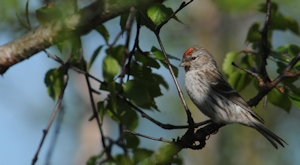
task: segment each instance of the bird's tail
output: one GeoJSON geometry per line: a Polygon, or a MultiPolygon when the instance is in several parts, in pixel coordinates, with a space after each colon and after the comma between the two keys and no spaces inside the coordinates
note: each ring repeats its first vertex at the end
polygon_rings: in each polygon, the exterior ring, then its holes
{"type": "Polygon", "coordinates": [[[276,149],[278,149],[277,144],[277,143],[281,145],[283,148],[285,143],[287,146],[287,143],[281,138],[272,132],[268,129],[261,123],[255,123],[254,126],[255,124],[254,128],[262,134],[276,149]]]}

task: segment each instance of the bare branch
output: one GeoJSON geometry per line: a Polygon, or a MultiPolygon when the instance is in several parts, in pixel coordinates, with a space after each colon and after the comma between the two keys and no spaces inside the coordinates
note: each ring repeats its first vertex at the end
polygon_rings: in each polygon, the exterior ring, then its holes
{"type": "Polygon", "coordinates": [[[271,18],[271,0],[266,0],[266,16],[263,29],[261,33],[262,50],[261,59],[262,57],[261,72],[264,77],[265,82],[268,81],[270,81],[267,71],[266,72],[267,59],[270,53],[270,49],[268,45],[268,34],[271,18]]]}
{"type": "Polygon", "coordinates": [[[133,131],[128,130],[124,130],[124,132],[129,134],[142,137],[152,140],[164,142],[168,143],[172,143],[172,141],[167,140],[161,137],[162,138],[156,138],[145,135],[138,133],[137,133],[133,131]]]}

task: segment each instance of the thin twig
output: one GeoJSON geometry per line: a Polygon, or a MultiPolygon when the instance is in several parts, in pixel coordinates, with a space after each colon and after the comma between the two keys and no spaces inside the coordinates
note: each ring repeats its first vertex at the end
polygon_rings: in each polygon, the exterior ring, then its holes
{"type": "MultiPolygon", "coordinates": [[[[126,73],[127,74],[129,75],[129,73],[127,73],[127,66],[126,68],[125,63],[129,56],[130,56],[129,47],[131,36],[132,27],[135,19],[135,10],[132,6],[131,11],[129,17],[129,19],[125,29],[126,31],[126,35],[125,48],[124,50],[122,59],[120,63],[122,69],[120,75],[117,77],[120,77],[120,84],[124,83],[123,82],[123,79],[126,73]]],[[[128,60],[127,65],[131,66],[128,60]]],[[[135,45],[134,46],[135,48],[135,45]]]]}
{"type": "Polygon", "coordinates": [[[142,137],[152,140],[164,142],[168,143],[172,143],[172,141],[167,140],[161,137],[162,138],[156,138],[145,135],[132,131],[128,130],[124,130],[124,132],[129,134],[142,137]]]}
{"type": "Polygon", "coordinates": [[[129,54],[128,61],[125,67],[126,67],[125,71],[126,69],[128,73],[127,80],[128,82],[130,75],[130,67],[131,61],[136,49],[139,49],[139,37],[141,25],[140,24],[140,17],[138,17],[136,22],[136,35],[134,45],[132,49],[129,54]]]}
{"type": "Polygon", "coordinates": [[[266,16],[263,29],[261,33],[262,51],[261,57],[262,59],[261,70],[262,74],[264,77],[265,82],[271,81],[270,80],[270,79],[267,72],[266,67],[267,63],[267,59],[270,53],[270,49],[268,45],[268,33],[271,20],[271,0],[266,0],[266,16]]]}
{"type": "Polygon", "coordinates": [[[55,131],[50,143],[50,146],[47,153],[46,159],[46,163],[44,164],[48,165],[52,164],[51,163],[52,156],[54,152],[54,149],[57,143],[58,136],[60,131],[63,119],[65,112],[65,110],[63,104],[62,104],[58,113],[57,120],[55,128],[55,131]]]}
{"type": "Polygon", "coordinates": [[[246,72],[257,79],[259,83],[260,88],[261,87],[265,85],[265,83],[261,77],[256,73],[255,73],[250,70],[242,68],[237,65],[233,62],[232,61],[232,65],[238,68],[239,69],[240,69],[246,72]]]}
{"type": "Polygon", "coordinates": [[[117,35],[112,43],[110,44],[109,45],[110,48],[114,46],[120,37],[122,36],[123,32],[124,31],[120,31],[117,35]]]}
{"type": "Polygon", "coordinates": [[[68,63],[67,63],[62,66],[64,70],[63,82],[63,86],[59,96],[53,112],[51,116],[50,120],[46,128],[46,129],[43,130],[43,136],[39,145],[36,153],[32,161],[32,165],[34,165],[38,159],[38,155],[45,139],[48,132],[53,122],[55,117],[61,106],[62,101],[64,94],[64,92],[66,88],[68,81],[69,77],[67,71],[68,73],[69,65],[68,63]]]}
{"type": "Polygon", "coordinates": [[[186,3],[187,2],[182,2],[182,3],[178,9],[174,12],[164,21],[158,26],[156,27],[155,32],[156,30],[159,35],[161,29],[166,23],[170,21],[171,17],[172,18],[180,11],[185,7],[191,3],[192,2],[194,1],[192,0],[190,0],[190,1],[186,3]]]}
{"type": "MultiPolygon", "coordinates": [[[[159,126],[164,129],[170,129],[168,130],[175,129],[184,129],[189,128],[189,125],[184,125],[180,126],[168,124],[164,124],[154,119],[148,115],[139,108],[133,104],[129,101],[128,101],[120,94],[116,95],[125,102],[136,111],[140,113],[142,117],[147,119],[153,123],[159,126]]],[[[202,126],[208,124],[212,122],[212,120],[207,120],[202,122],[196,123],[195,122],[193,127],[196,128],[200,126],[202,126]]]]}
{"type": "MultiPolygon", "coordinates": [[[[163,22],[154,30],[152,29],[157,39],[160,46],[165,59],[164,61],[167,65],[172,77],[178,92],[180,98],[185,109],[186,115],[187,113],[187,118],[189,126],[189,128],[187,132],[185,133],[189,134],[193,134],[194,132],[194,122],[192,117],[191,116],[191,112],[190,112],[186,103],[182,92],[180,88],[177,80],[173,70],[171,64],[169,60],[166,52],[162,43],[159,33],[161,28],[172,18],[176,15],[176,13],[183,9],[185,7],[193,1],[194,0],[192,0],[186,4],[184,1],[177,10],[172,15],[163,22]]],[[[143,18],[150,28],[152,27],[147,18],[141,11],[140,14],[143,18]]]]}
{"type": "Polygon", "coordinates": [[[92,88],[90,83],[89,78],[86,74],[85,77],[88,88],[89,96],[92,108],[93,114],[93,118],[96,118],[97,124],[99,128],[101,139],[102,144],[103,148],[107,148],[106,147],[105,139],[102,127],[102,121],[100,121],[99,115],[95,105],[95,103],[92,92],[92,88]]]}

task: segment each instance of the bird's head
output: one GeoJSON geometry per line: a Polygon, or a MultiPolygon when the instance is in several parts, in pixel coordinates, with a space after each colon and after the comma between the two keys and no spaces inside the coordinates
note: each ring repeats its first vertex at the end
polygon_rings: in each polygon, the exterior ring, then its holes
{"type": "Polygon", "coordinates": [[[191,70],[197,70],[209,65],[214,64],[212,65],[216,66],[216,62],[214,60],[212,56],[208,51],[201,47],[197,45],[188,49],[187,49],[183,55],[181,64],[178,66],[184,67],[186,72],[190,71],[191,70]]]}

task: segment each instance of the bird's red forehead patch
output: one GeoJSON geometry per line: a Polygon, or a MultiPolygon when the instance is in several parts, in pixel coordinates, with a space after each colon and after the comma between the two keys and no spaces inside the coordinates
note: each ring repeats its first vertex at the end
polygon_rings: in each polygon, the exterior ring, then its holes
{"type": "Polygon", "coordinates": [[[190,48],[186,50],[183,56],[187,56],[191,54],[193,52],[193,48],[190,48]]]}

